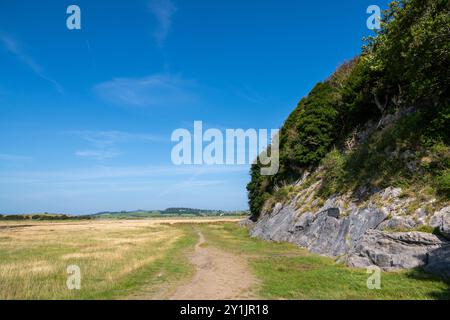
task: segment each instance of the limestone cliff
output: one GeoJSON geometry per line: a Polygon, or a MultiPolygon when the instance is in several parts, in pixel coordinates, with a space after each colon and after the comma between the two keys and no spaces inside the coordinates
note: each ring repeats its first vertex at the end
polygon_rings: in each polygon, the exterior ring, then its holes
{"type": "Polygon", "coordinates": [[[450,267],[450,62],[448,18],[450,14],[449,2],[438,0],[394,0],[384,15],[380,29],[374,37],[370,37],[359,56],[343,64],[327,79],[316,84],[308,95],[302,98],[282,126],[279,135],[279,171],[273,177],[261,174],[262,163],[255,161],[251,169],[251,180],[247,187],[253,224],[251,235],[274,241],[289,241],[319,254],[331,256],[354,267],[379,266],[387,271],[405,268],[423,267],[427,270],[449,277],[450,267]]]}
{"type": "MultiPolygon", "coordinates": [[[[402,189],[389,187],[382,190],[361,190],[362,194],[369,192],[368,200],[355,199],[351,194],[334,195],[326,200],[320,207],[316,194],[321,183],[317,182],[302,189],[296,196],[283,203],[277,203],[272,210],[262,215],[250,230],[251,235],[267,240],[292,242],[315,253],[335,257],[340,261],[354,267],[378,266],[387,271],[391,271],[406,268],[423,267],[427,270],[450,278],[450,206],[441,207],[436,205],[435,199],[431,199],[413,212],[408,212],[408,208],[416,199],[402,196],[402,189]],[[438,234],[416,230],[433,230],[435,227],[438,234]]],[[[296,187],[301,188],[307,179],[307,176],[298,182],[296,187]]]]}

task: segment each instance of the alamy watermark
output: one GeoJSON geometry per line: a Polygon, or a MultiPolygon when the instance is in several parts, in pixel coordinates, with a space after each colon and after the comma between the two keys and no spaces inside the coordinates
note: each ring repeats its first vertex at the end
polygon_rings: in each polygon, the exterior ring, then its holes
{"type": "MultiPolygon", "coordinates": [[[[66,21],[66,25],[69,30],[81,30],[81,8],[77,5],[69,5],[67,8],[66,13],[70,15],[66,21]]],[[[371,30],[378,30],[382,28],[380,24],[381,20],[381,8],[377,5],[371,5],[367,8],[366,13],[370,15],[366,22],[367,28],[371,30]]]]}
{"type": "Polygon", "coordinates": [[[377,5],[370,5],[367,9],[366,14],[371,14],[367,20],[366,23],[368,29],[373,30],[380,30],[381,28],[381,10],[379,6],[377,5]]]}
{"type": "Polygon", "coordinates": [[[69,30],[80,30],[81,28],[81,10],[79,6],[75,5],[71,5],[67,7],[66,13],[70,15],[71,16],[68,16],[66,21],[66,25],[69,30]]]}
{"type": "Polygon", "coordinates": [[[368,266],[366,272],[371,275],[367,278],[366,284],[368,289],[371,290],[375,290],[373,289],[380,290],[381,288],[381,269],[377,266],[368,266]]]}
{"type": "Polygon", "coordinates": [[[69,265],[67,268],[67,272],[68,276],[66,282],[67,288],[70,290],[80,290],[81,288],[81,270],[79,266],[77,265],[69,265]]]}
{"type": "Polygon", "coordinates": [[[261,166],[261,175],[267,176],[276,174],[279,169],[279,140],[278,129],[259,129],[249,129],[244,131],[243,129],[226,129],[224,133],[220,129],[211,128],[204,131],[202,121],[194,121],[194,125],[193,132],[183,128],[174,130],[171,136],[171,142],[179,142],[172,148],[171,159],[174,165],[238,165],[251,164],[257,160],[261,166]]]}

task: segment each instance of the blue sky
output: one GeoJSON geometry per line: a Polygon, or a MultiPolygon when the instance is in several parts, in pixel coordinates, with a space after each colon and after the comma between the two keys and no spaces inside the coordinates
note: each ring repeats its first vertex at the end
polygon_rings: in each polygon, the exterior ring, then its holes
{"type": "Polygon", "coordinates": [[[16,0],[0,2],[0,213],[46,212],[61,212],[79,214],[110,210],[152,209],[177,206],[232,210],[248,208],[245,186],[249,179],[248,166],[174,166],[171,161],[171,132],[178,128],[192,129],[194,120],[200,120],[209,128],[279,128],[302,96],[306,95],[315,83],[327,77],[342,63],[360,53],[362,37],[373,34],[366,26],[366,8],[374,3],[386,9],[388,1],[376,0],[341,1],[209,0],[122,0],[32,1],[16,0]],[[68,30],[66,26],[66,9],[71,3],[81,7],[81,30],[68,30]]]}

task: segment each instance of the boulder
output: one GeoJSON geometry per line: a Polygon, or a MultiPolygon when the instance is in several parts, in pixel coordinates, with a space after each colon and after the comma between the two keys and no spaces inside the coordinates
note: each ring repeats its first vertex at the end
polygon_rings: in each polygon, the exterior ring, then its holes
{"type": "Polygon", "coordinates": [[[255,222],[250,219],[252,218],[248,218],[241,220],[239,223],[240,226],[245,227],[249,229],[250,229],[254,226],[255,222]]]}
{"type": "Polygon", "coordinates": [[[326,210],[327,215],[330,217],[332,217],[336,219],[339,219],[340,213],[340,212],[339,208],[330,208],[326,210]]]}
{"type": "Polygon", "coordinates": [[[420,232],[410,232],[388,233],[376,230],[367,230],[359,244],[352,249],[348,256],[348,265],[354,267],[364,267],[376,265],[386,271],[391,271],[406,268],[413,268],[423,266],[428,263],[428,253],[441,247],[445,243],[436,236],[432,234],[420,232]]]}
{"type": "Polygon", "coordinates": [[[441,235],[448,239],[450,239],[450,213],[448,210],[444,215],[443,213],[441,225],[439,229],[441,235]]]}
{"type": "Polygon", "coordinates": [[[381,195],[382,199],[385,200],[394,198],[398,198],[401,194],[402,193],[402,189],[400,188],[389,187],[385,189],[384,190],[381,195]]]}
{"type": "Polygon", "coordinates": [[[432,217],[431,217],[429,221],[429,225],[434,228],[439,228],[442,226],[443,222],[444,216],[448,216],[450,213],[450,206],[447,206],[434,213],[432,217]]]}
{"type": "Polygon", "coordinates": [[[404,229],[411,229],[415,227],[416,226],[416,222],[412,218],[408,217],[397,216],[385,221],[379,225],[377,229],[382,230],[404,229]]]}
{"type": "Polygon", "coordinates": [[[432,251],[429,254],[428,260],[428,264],[423,269],[428,272],[442,277],[447,280],[450,280],[450,245],[447,245],[432,251]]]}
{"type": "Polygon", "coordinates": [[[366,208],[357,210],[353,212],[350,216],[350,224],[349,237],[351,241],[351,247],[355,247],[361,239],[368,229],[376,229],[387,217],[386,212],[377,208],[366,208]]]}
{"type": "Polygon", "coordinates": [[[415,211],[413,216],[414,216],[416,220],[417,226],[420,226],[427,225],[426,221],[428,212],[427,211],[425,208],[420,208],[415,211]]]}

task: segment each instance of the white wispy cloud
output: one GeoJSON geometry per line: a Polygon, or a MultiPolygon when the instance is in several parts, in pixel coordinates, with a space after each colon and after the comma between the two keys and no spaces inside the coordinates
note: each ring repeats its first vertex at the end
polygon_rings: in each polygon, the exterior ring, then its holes
{"type": "Polygon", "coordinates": [[[156,42],[161,48],[170,31],[172,24],[172,18],[177,9],[174,3],[170,0],[150,0],[148,4],[149,11],[152,13],[156,20],[157,24],[156,28],[153,34],[156,42]]]}
{"type": "Polygon", "coordinates": [[[195,81],[184,79],[180,75],[164,74],[156,74],[141,78],[116,78],[112,80],[98,84],[94,87],[94,91],[103,99],[109,102],[119,105],[137,107],[170,107],[185,106],[198,101],[199,99],[195,92],[198,86],[195,81]]]}
{"type": "Polygon", "coordinates": [[[120,152],[113,150],[77,150],[75,153],[76,156],[81,157],[88,158],[92,158],[98,160],[102,160],[114,158],[120,155],[120,152]]]}
{"type": "Polygon", "coordinates": [[[81,130],[79,131],[68,131],[65,133],[76,135],[98,147],[106,147],[110,146],[115,145],[122,142],[137,141],[164,141],[168,140],[168,139],[158,135],[149,134],[141,133],[135,133],[120,131],[113,130],[103,131],[99,131],[81,130]]]}
{"type": "Polygon", "coordinates": [[[125,132],[112,130],[108,131],[89,131],[84,130],[80,131],[68,131],[64,133],[76,135],[90,144],[92,148],[83,150],[78,150],[74,153],[77,157],[90,158],[97,160],[103,160],[115,158],[121,154],[119,150],[119,145],[123,143],[135,141],[145,141],[149,142],[162,141],[168,141],[168,139],[157,135],[125,132]]]}
{"type": "Polygon", "coordinates": [[[39,77],[47,81],[53,85],[58,92],[62,94],[64,91],[61,85],[57,81],[46,75],[46,74],[42,66],[37,63],[33,58],[25,53],[19,41],[11,36],[4,33],[0,31],[0,41],[7,50],[12,54],[19,60],[27,66],[39,77]]]}
{"type": "Polygon", "coordinates": [[[17,155],[9,154],[0,154],[0,160],[6,161],[10,161],[14,162],[19,161],[26,161],[31,160],[31,158],[26,156],[17,155]]]}

